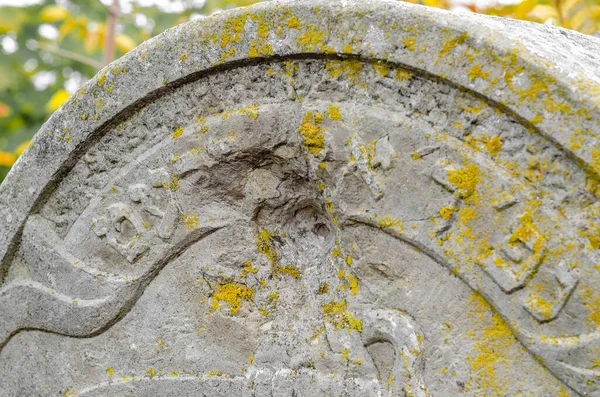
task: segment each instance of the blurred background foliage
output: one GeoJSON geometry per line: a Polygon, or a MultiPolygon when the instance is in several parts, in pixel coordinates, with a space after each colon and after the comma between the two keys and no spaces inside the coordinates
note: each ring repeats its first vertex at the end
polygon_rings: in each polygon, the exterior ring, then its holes
{"type": "MultiPolygon", "coordinates": [[[[230,8],[252,4],[261,0],[0,0],[0,182],[27,145],[31,138],[49,116],[104,65],[128,52],[142,42],[175,25],[230,8]]],[[[475,12],[561,26],[588,34],[600,35],[600,0],[408,0],[409,2],[461,12],[475,12]]]]}

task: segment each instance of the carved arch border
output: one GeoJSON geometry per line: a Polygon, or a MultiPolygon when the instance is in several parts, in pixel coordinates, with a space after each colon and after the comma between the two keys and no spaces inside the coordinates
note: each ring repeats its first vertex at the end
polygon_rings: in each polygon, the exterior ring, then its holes
{"type": "Polygon", "coordinates": [[[440,10],[392,1],[372,2],[361,0],[338,2],[319,0],[307,4],[296,0],[279,0],[225,12],[175,27],[150,40],[103,69],[49,119],[35,136],[31,146],[17,162],[0,188],[0,218],[5,226],[0,232],[0,271],[4,272],[28,214],[35,211],[82,154],[118,120],[123,119],[153,99],[211,72],[248,61],[272,58],[313,57],[332,55],[358,57],[371,62],[383,60],[470,92],[497,107],[503,108],[523,122],[532,124],[536,130],[562,149],[568,145],[572,130],[588,131],[580,148],[569,151],[580,166],[598,176],[600,166],[592,158],[592,150],[600,144],[600,77],[594,69],[594,47],[600,52],[600,43],[575,32],[568,41],[562,29],[474,15],[464,16],[440,10]],[[480,58],[499,61],[480,66],[485,73],[503,78],[471,80],[464,64],[470,50],[480,58]],[[521,74],[532,82],[549,81],[545,88],[527,92],[511,89],[506,75],[515,76],[521,74]],[[552,59],[558,50],[583,55],[580,63],[571,58],[552,59]],[[57,140],[52,134],[68,127],[72,136],[68,142],[57,140]],[[540,40],[542,30],[552,48],[533,48],[540,40]],[[361,39],[376,35],[380,41],[366,46],[361,39]],[[264,54],[251,52],[257,44],[270,49],[264,54]],[[555,112],[548,112],[548,104],[561,108],[555,112]],[[521,35],[517,39],[514,27],[518,24],[521,35]],[[538,96],[545,93],[546,105],[538,96]],[[269,36],[264,37],[264,22],[269,36]],[[573,38],[582,44],[573,45],[573,38]]]}

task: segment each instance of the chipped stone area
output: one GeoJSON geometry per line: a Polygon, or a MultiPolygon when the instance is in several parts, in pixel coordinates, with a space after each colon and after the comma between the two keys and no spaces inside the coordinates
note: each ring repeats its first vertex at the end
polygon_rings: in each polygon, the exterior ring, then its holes
{"type": "MultiPolygon", "coordinates": [[[[417,41],[417,30],[397,34],[396,49],[417,54],[435,49],[437,59],[464,57],[456,66],[472,84],[458,85],[442,73],[436,75],[373,54],[391,40],[360,24],[352,41],[343,47],[342,33],[351,31],[344,23],[327,32],[309,21],[320,13],[340,12],[334,2],[322,9],[268,5],[247,14],[238,11],[205,21],[207,27],[222,25],[219,37],[197,33],[205,48],[195,50],[207,59],[218,58],[221,66],[193,72],[115,115],[73,152],[63,170],[46,183],[51,187],[29,213],[13,245],[2,241],[0,247],[10,247],[0,290],[0,374],[0,396],[208,395],[523,396],[593,396],[598,392],[599,260],[600,235],[597,175],[578,151],[593,134],[589,128],[573,134],[572,148],[544,129],[545,122],[508,102],[499,104],[492,86],[520,97],[522,107],[543,97],[546,109],[556,107],[549,84],[527,85],[522,75],[506,75],[502,82],[487,67],[471,63],[478,56],[464,35],[448,35],[443,43],[417,41]],[[301,48],[288,54],[269,39],[273,34],[301,48]],[[248,61],[232,63],[242,47],[248,61]]],[[[104,70],[94,82],[103,95],[121,95],[119,79],[137,64],[132,60],[104,70]]],[[[383,1],[376,14],[346,16],[347,21],[379,18],[378,29],[385,29],[385,11],[403,7],[383,1]]],[[[590,124],[598,120],[559,106],[562,117],[590,124]]],[[[12,181],[27,170],[16,168],[0,198],[12,193],[12,181]]],[[[38,139],[48,152],[56,139],[42,134],[38,139]]],[[[182,42],[175,30],[155,40],[182,42]]],[[[182,53],[181,66],[195,58],[182,53]]],[[[141,49],[138,55],[144,63],[149,55],[141,49]]]]}

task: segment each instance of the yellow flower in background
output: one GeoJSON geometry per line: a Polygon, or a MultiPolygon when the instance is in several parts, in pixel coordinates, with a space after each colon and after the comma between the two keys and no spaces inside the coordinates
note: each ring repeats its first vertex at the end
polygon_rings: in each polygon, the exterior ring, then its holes
{"type": "Polygon", "coordinates": [[[51,5],[44,8],[40,13],[40,19],[44,22],[53,22],[62,21],[70,17],[70,12],[62,7],[51,5]]]}
{"type": "Polygon", "coordinates": [[[14,154],[6,152],[0,150],[0,166],[3,166],[10,167],[14,164],[16,160],[16,156],[14,154]]]}
{"type": "Polygon", "coordinates": [[[25,142],[24,142],[20,145],[19,145],[15,151],[15,153],[17,156],[21,156],[26,149],[31,146],[31,141],[27,141],[25,142]]]}
{"type": "Polygon", "coordinates": [[[6,105],[4,103],[0,102],[0,118],[7,117],[9,116],[11,112],[10,108],[6,105]]]}
{"type": "Polygon", "coordinates": [[[56,111],[61,105],[69,99],[70,95],[68,92],[63,89],[57,91],[51,98],[47,106],[48,110],[52,111],[56,111]]]}
{"type": "Polygon", "coordinates": [[[117,47],[122,53],[126,53],[134,49],[137,45],[135,41],[129,36],[122,34],[120,34],[115,37],[115,43],[117,47]]]}

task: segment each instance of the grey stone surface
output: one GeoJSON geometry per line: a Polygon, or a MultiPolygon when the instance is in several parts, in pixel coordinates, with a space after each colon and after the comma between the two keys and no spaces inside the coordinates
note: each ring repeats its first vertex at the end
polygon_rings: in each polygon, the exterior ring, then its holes
{"type": "Polygon", "coordinates": [[[230,11],[173,28],[106,67],[45,124],[0,188],[0,396],[217,396],[353,395],[443,396],[600,396],[600,190],[600,112],[599,41],[562,29],[472,15],[462,15],[390,1],[284,1],[230,11]]]}

